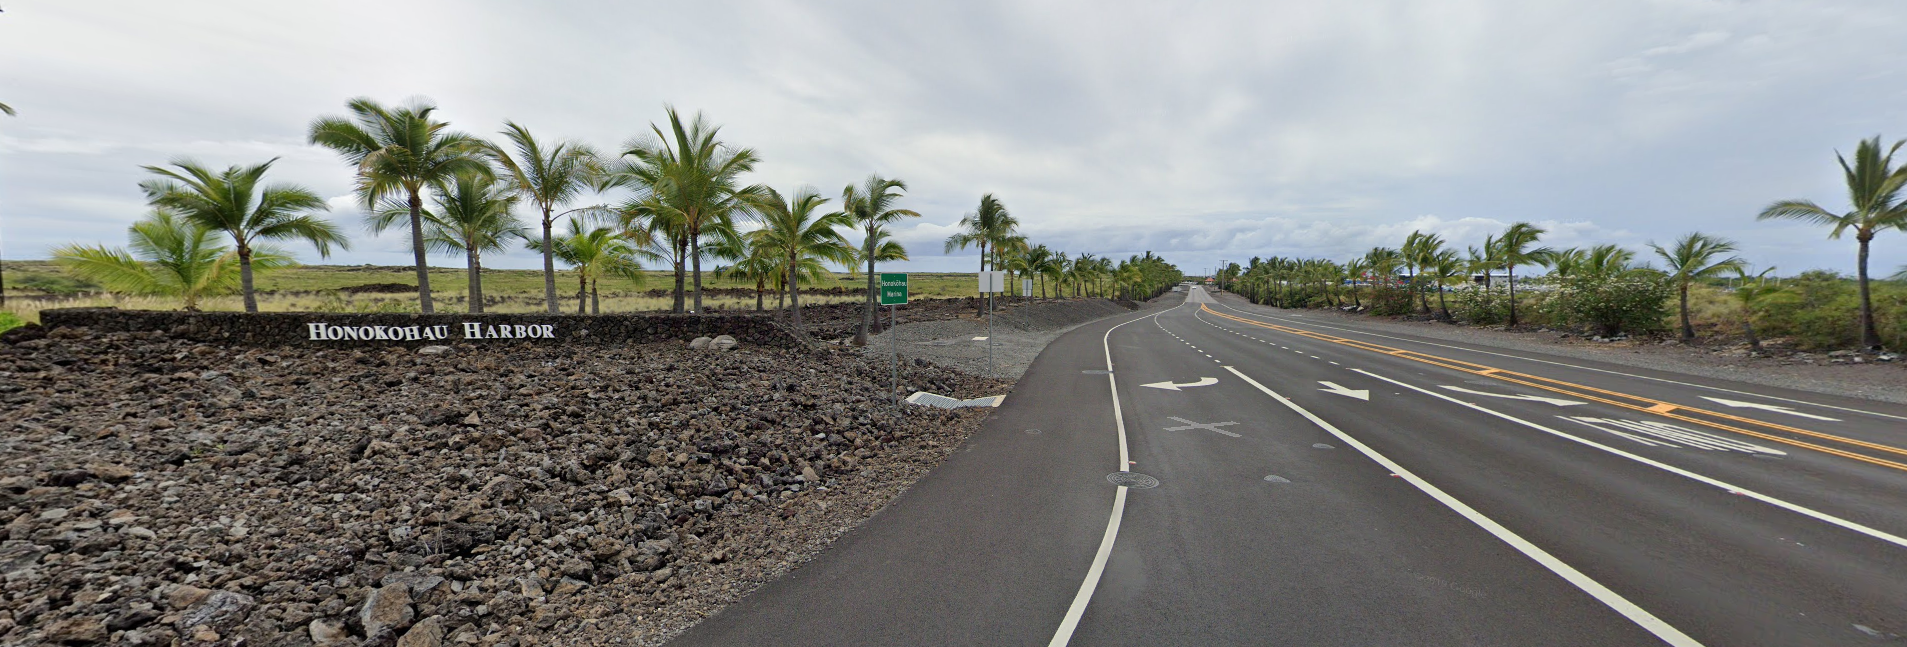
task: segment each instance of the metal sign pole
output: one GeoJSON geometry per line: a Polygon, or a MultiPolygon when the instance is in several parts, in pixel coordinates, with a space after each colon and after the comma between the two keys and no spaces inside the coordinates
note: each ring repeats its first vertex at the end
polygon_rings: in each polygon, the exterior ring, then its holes
{"type": "Polygon", "coordinates": [[[897,321],[895,314],[897,306],[890,304],[890,344],[892,353],[890,390],[894,403],[895,412],[899,412],[898,379],[898,338],[891,334],[894,325],[897,321]]]}
{"type": "Polygon", "coordinates": [[[993,357],[993,344],[994,346],[992,321],[993,313],[993,292],[988,292],[988,314],[987,318],[988,330],[987,342],[988,354],[988,377],[994,376],[993,357]]]}

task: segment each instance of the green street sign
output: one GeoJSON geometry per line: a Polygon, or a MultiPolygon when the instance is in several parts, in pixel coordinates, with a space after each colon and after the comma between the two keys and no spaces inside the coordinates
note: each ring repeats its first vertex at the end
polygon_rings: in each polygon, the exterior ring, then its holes
{"type": "Polygon", "coordinates": [[[907,273],[880,273],[879,278],[880,284],[879,305],[895,305],[906,304],[908,300],[907,273]]]}

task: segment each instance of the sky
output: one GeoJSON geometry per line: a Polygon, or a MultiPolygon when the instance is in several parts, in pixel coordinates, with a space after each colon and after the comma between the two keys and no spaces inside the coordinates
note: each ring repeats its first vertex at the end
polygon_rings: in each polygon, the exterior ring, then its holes
{"type": "MultiPolygon", "coordinates": [[[[1411,230],[1436,231],[1462,249],[1518,220],[1539,223],[1553,247],[1615,243],[1639,250],[1694,230],[1731,238],[1756,266],[1853,272],[1855,243],[1811,224],[1755,221],[1771,201],[1809,198],[1837,211],[1848,207],[1835,154],[1877,134],[1890,143],[1907,135],[1907,4],[1894,0],[1466,0],[797,2],[502,2],[493,0],[276,2],[5,0],[0,9],[0,99],[20,114],[0,119],[0,241],[7,259],[45,258],[56,244],[125,243],[125,227],[148,211],[137,185],[154,166],[184,155],[218,167],[277,159],[270,177],[319,191],[354,238],[352,248],[321,260],[309,246],[289,247],[306,263],[408,265],[407,236],[368,234],[352,191],[352,170],[335,153],[306,144],[307,124],[361,95],[392,104],[426,96],[455,129],[494,139],[507,118],[546,138],[572,138],[613,154],[665,117],[665,106],[707,114],[730,144],[753,148],[764,160],[748,178],[784,191],[811,184],[830,196],[873,172],[908,182],[902,206],[922,213],[897,232],[913,258],[895,270],[972,271],[975,250],[943,254],[943,241],[986,192],[1001,198],[1032,241],[1066,252],[1123,258],[1150,250],[1196,275],[1220,261],[1275,256],[1351,258],[1374,246],[1397,246],[1411,230]]],[[[1907,232],[1889,231],[1876,239],[1872,264],[1882,276],[1907,263],[1907,232]]],[[[520,249],[485,261],[489,267],[539,267],[539,258],[520,249]]]]}

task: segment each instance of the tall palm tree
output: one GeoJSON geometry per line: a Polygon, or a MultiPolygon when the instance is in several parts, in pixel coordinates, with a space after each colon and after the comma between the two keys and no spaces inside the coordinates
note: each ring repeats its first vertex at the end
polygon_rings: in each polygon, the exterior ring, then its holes
{"type": "Polygon", "coordinates": [[[1506,279],[1509,285],[1509,311],[1508,326],[1513,327],[1517,325],[1514,270],[1518,266],[1538,263],[1548,260],[1555,252],[1549,247],[1532,248],[1547,231],[1527,222],[1513,223],[1496,241],[1498,248],[1498,260],[1506,271],[1506,279]]]}
{"type": "Polygon", "coordinates": [[[855,225],[847,213],[836,211],[825,211],[828,200],[811,187],[800,187],[789,199],[773,189],[766,189],[756,205],[756,214],[764,226],[755,232],[759,234],[758,245],[774,251],[778,256],[778,270],[791,305],[790,321],[797,334],[805,335],[801,318],[799,302],[799,277],[813,275],[807,266],[819,269],[821,260],[852,265],[855,256],[854,249],[841,234],[839,230],[855,225]]]}
{"type": "Polygon", "coordinates": [[[1025,271],[1031,276],[1036,277],[1039,283],[1041,300],[1046,298],[1045,280],[1054,261],[1054,254],[1044,243],[1029,248],[1023,255],[1025,271]]]}
{"type": "Polygon", "coordinates": [[[485,158],[486,143],[466,134],[447,130],[448,124],[432,118],[437,107],[423,100],[391,109],[362,96],[346,103],[352,118],[320,117],[309,126],[309,142],[338,152],[357,168],[357,192],[366,210],[374,209],[382,198],[398,195],[407,201],[421,313],[434,313],[429,281],[422,213],[422,194],[430,185],[449,181],[460,174],[493,174],[485,158]]]}
{"type": "Polygon", "coordinates": [[[1650,242],[1649,247],[1668,265],[1667,272],[1679,289],[1681,337],[1684,342],[1692,340],[1695,336],[1691,325],[1688,302],[1689,287],[1695,280],[1715,276],[1742,268],[1746,262],[1738,256],[1719,257],[1737,251],[1735,244],[1728,240],[1694,232],[1681,237],[1668,249],[1650,242]]]}
{"type": "MultiPolygon", "coordinates": [[[[504,251],[510,239],[530,239],[530,231],[511,213],[521,196],[512,185],[499,181],[494,177],[477,174],[462,174],[449,183],[439,183],[432,188],[434,207],[421,212],[425,222],[425,239],[427,248],[438,253],[460,253],[466,257],[469,313],[481,313],[485,310],[481,278],[483,253],[504,251]]],[[[370,228],[375,232],[381,232],[408,215],[408,205],[402,201],[386,199],[384,208],[370,215],[370,228]]]]}
{"type": "Polygon", "coordinates": [[[1445,249],[1430,258],[1425,266],[1425,272],[1432,281],[1439,297],[1439,308],[1442,318],[1447,321],[1452,318],[1447,305],[1444,288],[1454,284],[1459,284],[1468,278],[1468,264],[1455,250],[1445,249]]]}
{"type": "MultiPolygon", "coordinates": [[[[771,280],[775,279],[775,285],[780,286],[781,265],[779,257],[774,250],[761,243],[760,229],[743,233],[729,230],[717,242],[722,249],[711,255],[734,262],[730,266],[717,267],[714,274],[717,279],[730,278],[755,281],[756,313],[765,311],[765,291],[771,280]]],[[[777,320],[781,316],[778,309],[777,320]]]]}
{"type": "Polygon", "coordinates": [[[302,240],[311,243],[322,257],[328,257],[332,246],[348,250],[348,241],[334,224],[313,215],[329,208],[322,198],[306,188],[288,184],[263,185],[263,179],[276,159],[250,166],[235,165],[217,173],[188,158],[172,160],[173,169],[151,166],[142,168],[160,177],[140,183],[151,205],[171,210],[199,226],[229,235],[236,247],[245,312],[257,313],[252,262],[257,241],[302,240]]]}
{"type": "MultiPolygon", "coordinates": [[[[759,197],[765,188],[760,185],[740,186],[740,175],[752,171],[759,158],[752,148],[733,148],[718,139],[720,129],[699,113],[686,124],[674,107],[667,108],[670,127],[667,133],[652,123],[653,137],[632,141],[623,155],[635,161],[619,168],[622,174],[611,183],[633,185],[641,196],[655,196],[653,206],[678,225],[682,237],[678,244],[691,266],[694,292],[693,311],[702,312],[701,270],[700,265],[703,232],[732,224],[733,217],[744,212],[751,201],[759,197]]],[[[682,311],[683,275],[679,268],[676,277],[676,311],[682,311]]]]}
{"type": "MultiPolygon", "coordinates": [[[[945,243],[945,252],[949,253],[972,246],[978,246],[980,253],[980,272],[988,272],[990,261],[994,261],[993,268],[997,271],[998,244],[1016,232],[1019,223],[992,193],[983,194],[977,210],[966,214],[956,225],[964,229],[948,237],[945,243]],[[995,246],[995,255],[989,256],[989,246],[995,246]]],[[[977,306],[983,313],[984,304],[977,306]]]]}
{"type": "Polygon", "coordinates": [[[877,175],[869,175],[860,187],[849,185],[844,188],[842,197],[843,209],[857,226],[862,228],[864,236],[861,253],[867,268],[867,286],[863,321],[854,339],[856,345],[865,346],[871,328],[875,325],[877,304],[876,262],[883,253],[879,247],[881,239],[887,237],[886,228],[908,217],[919,217],[918,212],[894,207],[908,186],[900,179],[884,179],[877,175]]]}
{"type": "Polygon", "coordinates": [[[1785,200],[1774,203],[1759,213],[1758,220],[1793,219],[1830,226],[1829,239],[1838,239],[1848,230],[1853,229],[1858,246],[1857,277],[1860,299],[1859,323],[1864,347],[1877,350],[1882,344],[1874,321],[1868,274],[1870,244],[1877,232],[1889,228],[1907,230],[1907,200],[1903,200],[1902,192],[1907,183],[1907,163],[1897,168],[1892,165],[1893,156],[1907,141],[1899,141],[1882,153],[1879,135],[1859,143],[1852,164],[1837,152],[1837,158],[1843,170],[1849,197],[1850,211],[1839,215],[1807,200],[1785,200]]]}
{"type": "MultiPolygon", "coordinates": [[[[111,292],[178,297],[186,311],[197,311],[200,301],[209,296],[228,292],[239,283],[237,255],[217,240],[221,232],[200,225],[161,207],[129,228],[129,253],[126,249],[72,244],[53,249],[53,262],[80,278],[102,285],[111,292]]],[[[268,246],[258,245],[252,248],[252,262],[257,272],[294,265],[289,255],[268,246]]]]}
{"type": "Polygon", "coordinates": [[[592,186],[604,169],[599,156],[590,146],[570,141],[539,142],[525,127],[507,120],[501,133],[516,151],[514,155],[499,147],[491,147],[490,152],[521,196],[540,212],[544,277],[547,310],[553,314],[559,311],[555,280],[554,251],[551,241],[553,222],[564,214],[556,213],[557,206],[572,202],[592,186]]]}
{"type": "Polygon", "coordinates": [[[1580,270],[1586,274],[1598,277],[1609,277],[1631,271],[1631,266],[1635,253],[1613,244],[1603,244],[1591,247],[1584,256],[1580,270]]]}

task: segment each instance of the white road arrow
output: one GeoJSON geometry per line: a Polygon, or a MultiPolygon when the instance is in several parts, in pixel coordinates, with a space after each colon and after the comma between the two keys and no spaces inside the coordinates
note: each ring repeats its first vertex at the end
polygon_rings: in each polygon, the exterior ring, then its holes
{"type": "Polygon", "coordinates": [[[1140,386],[1176,391],[1186,388],[1206,386],[1218,383],[1218,379],[1210,377],[1202,377],[1198,382],[1179,384],[1168,381],[1156,383],[1144,384],[1140,386]]]}
{"type": "Polygon", "coordinates": [[[1702,396],[1706,399],[1729,407],[1758,409],[1783,413],[1806,418],[1825,421],[1840,421],[1839,419],[1796,411],[1788,407],[1730,400],[1719,398],[1702,396]]]}
{"type": "Polygon", "coordinates": [[[1326,381],[1318,381],[1327,388],[1318,390],[1326,392],[1366,401],[1370,399],[1368,390],[1357,390],[1349,389],[1334,382],[1326,381]]]}
{"type": "Polygon", "coordinates": [[[1476,395],[1508,399],[1541,402],[1552,404],[1561,407],[1587,404],[1585,402],[1529,395],[1493,393],[1473,390],[1458,386],[1446,385],[1439,385],[1444,389],[1476,395]]]}

